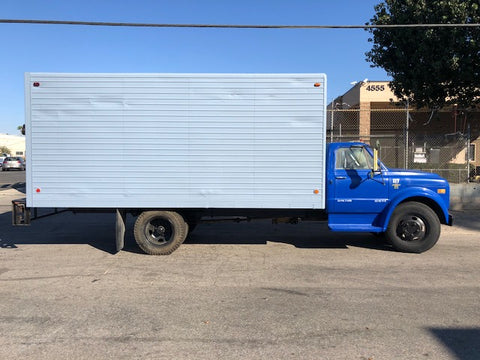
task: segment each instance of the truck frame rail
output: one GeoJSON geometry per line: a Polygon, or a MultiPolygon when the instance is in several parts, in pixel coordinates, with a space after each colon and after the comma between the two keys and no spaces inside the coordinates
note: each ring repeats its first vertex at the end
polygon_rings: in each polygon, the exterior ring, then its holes
{"type": "Polygon", "coordinates": [[[52,216],[58,214],[69,211],[68,209],[62,209],[54,208],[52,211],[45,214],[39,215],[37,208],[30,208],[26,206],[26,199],[18,199],[12,201],[12,225],[17,226],[27,226],[31,225],[31,221],[52,216]]]}

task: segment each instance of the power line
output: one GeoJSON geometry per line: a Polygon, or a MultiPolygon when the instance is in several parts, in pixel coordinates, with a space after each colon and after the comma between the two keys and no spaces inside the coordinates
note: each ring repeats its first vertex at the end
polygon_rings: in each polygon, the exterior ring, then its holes
{"type": "Polygon", "coordinates": [[[480,27],[480,23],[458,24],[405,24],[383,25],[297,25],[253,25],[231,24],[176,24],[154,23],[140,23],[118,22],[104,22],[82,21],[43,20],[13,19],[0,19],[0,23],[13,24],[29,24],[52,25],[102,26],[119,27],[140,27],[163,28],[215,28],[238,29],[363,29],[386,28],[440,28],[463,27],[480,27]]]}

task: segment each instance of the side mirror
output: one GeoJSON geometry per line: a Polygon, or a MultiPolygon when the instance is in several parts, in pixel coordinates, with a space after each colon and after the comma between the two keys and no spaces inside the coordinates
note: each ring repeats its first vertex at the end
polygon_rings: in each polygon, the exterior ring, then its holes
{"type": "Polygon", "coordinates": [[[377,148],[374,148],[373,153],[373,171],[374,173],[378,171],[378,152],[377,148]]]}
{"type": "Polygon", "coordinates": [[[369,175],[370,179],[374,179],[376,173],[380,172],[380,170],[378,164],[378,152],[377,148],[374,148],[373,151],[373,168],[370,172],[369,175]]]}

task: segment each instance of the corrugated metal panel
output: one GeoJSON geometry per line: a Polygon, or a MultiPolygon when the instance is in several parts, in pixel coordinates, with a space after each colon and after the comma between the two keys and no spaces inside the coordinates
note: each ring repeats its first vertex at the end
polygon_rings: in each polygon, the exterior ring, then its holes
{"type": "Polygon", "coordinates": [[[26,73],[27,171],[27,206],[36,207],[166,208],[324,208],[325,172],[324,166],[326,103],[326,77],[322,74],[62,74],[26,73]],[[314,83],[321,83],[321,87],[313,87],[314,83]]]}

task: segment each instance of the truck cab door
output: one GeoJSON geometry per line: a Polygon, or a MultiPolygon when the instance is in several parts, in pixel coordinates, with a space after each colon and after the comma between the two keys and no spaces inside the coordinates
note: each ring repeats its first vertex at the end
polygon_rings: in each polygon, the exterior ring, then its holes
{"type": "Polygon", "coordinates": [[[330,175],[328,196],[329,210],[329,225],[339,225],[341,229],[331,229],[343,231],[347,231],[368,230],[370,226],[372,231],[377,231],[375,220],[384,209],[388,203],[388,186],[380,171],[376,173],[372,172],[373,166],[373,157],[364,146],[355,145],[351,146],[347,144],[343,147],[337,148],[335,152],[334,166],[332,174],[330,175]]]}

